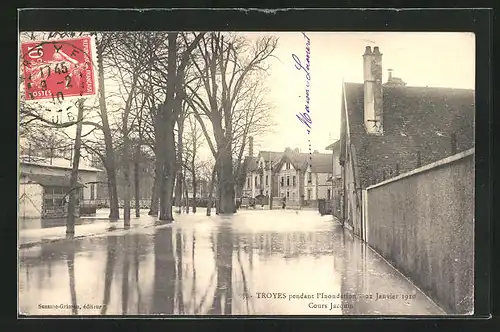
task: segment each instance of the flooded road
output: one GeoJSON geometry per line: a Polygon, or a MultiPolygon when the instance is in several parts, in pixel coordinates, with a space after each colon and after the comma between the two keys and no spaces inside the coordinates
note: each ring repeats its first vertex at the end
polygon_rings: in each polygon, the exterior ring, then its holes
{"type": "Polygon", "coordinates": [[[407,280],[359,240],[354,238],[329,216],[320,217],[316,211],[257,211],[239,211],[235,216],[177,215],[174,224],[151,227],[56,243],[20,250],[19,263],[20,313],[31,315],[129,315],[133,314],[194,315],[415,315],[443,314],[445,313],[407,280]]]}

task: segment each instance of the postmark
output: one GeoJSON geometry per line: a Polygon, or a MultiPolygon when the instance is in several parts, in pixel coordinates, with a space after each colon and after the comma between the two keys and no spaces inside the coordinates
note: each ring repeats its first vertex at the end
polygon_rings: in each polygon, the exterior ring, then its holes
{"type": "Polygon", "coordinates": [[[60,103],[69,98],[96,95],[96,90],[94,68],[92,57],[92,38],[88,36],[70,39],[63,39],[44,41],[35,41],[25,42],[21,44],[22,57],[22,65],[24,77],[25,99],[28,101],[33,100],[37,101],[44,100],[52,100],[60,103]]]}

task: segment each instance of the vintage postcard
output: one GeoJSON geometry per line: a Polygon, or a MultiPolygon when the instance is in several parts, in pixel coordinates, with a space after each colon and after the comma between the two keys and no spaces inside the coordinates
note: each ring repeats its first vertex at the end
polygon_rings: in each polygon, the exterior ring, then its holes
{"type": "Polygon", "coordinates": [[[207,31],[22,31],[19,35],[19,267],[19,315],[261,315],[388,316],[472,315],[474,311],[475,55],[474,33],[431,32],[207,31]]]}

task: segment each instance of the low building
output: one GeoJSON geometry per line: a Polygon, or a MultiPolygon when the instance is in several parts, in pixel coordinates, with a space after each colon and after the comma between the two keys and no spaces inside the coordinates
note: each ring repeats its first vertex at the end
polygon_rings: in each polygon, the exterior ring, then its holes
{"type": "Polygon", "coordinates": [[[326,199],[330,207],[331,213],[341,221],[343,217],[342,215],[343,209],[342,205],[343,201],[343,190],[342,173],[342,169],[340,165],[340,159],[341,147],[340,140],[336,141],[325,148],[328,150],[332,150],[332,175],[328,181],[331,185],[331,189],[328,194],[326,199]]]}
{"type": "Polygon", "coordinates": [[[474,147],[474,127],[475,105],[474,90],[449,88],[419,87],[408,86],[400,79],[393,77],[391,71],[387,83],[382,84],[382,54],[377,46],[373,50],[367,45],[363,59],[364,83],[343,83],[341,114],[340,164],[342,168],[343,188],[343,215],[346,225],[351,228],[358,234],[362,233],[362,192],[369,186],[474,147]]]}
{"type": "Polygon", "coordinates": [[[68,193],[72,189],[77,191],[77,215],[85,213],[85,210],[95,211],[96,187],[98,174],[102,171],[96,168],[83,165],[79,168],[77,189],[70,187],[70,178],[71,172],[70,161],[60,158],[50,158],[52,159],[37,157],[20,157],[20,164],[19,208],[19,217],[24,218],[64,218],[67,214],[67,207],[68,193]]]}

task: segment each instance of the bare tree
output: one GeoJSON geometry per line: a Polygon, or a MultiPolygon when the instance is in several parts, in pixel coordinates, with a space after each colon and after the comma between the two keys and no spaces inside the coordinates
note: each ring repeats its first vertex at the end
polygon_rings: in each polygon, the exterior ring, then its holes
{"type": "Polygon", "coordinates": [[[83,109],[84,100],[79,98],[78,103],[78,109],[76,133],[72,166],[70,181],[69,201],[68,205],[67,218],[67,223],[66,234],[72,236],[74,235],[75,231],[75,216],[77,201],[78,179],[78,173],[80,158],[81,141],[82,131],[83,109]]]}
{"type": "Polygon", "coordinates": [[[199,129],[199,125],[192,115],[187,118],[188,128],[184,140],[184,147],[185,151],[183,164],[186,170],[190,173],[190,177],[192,185],[193,196],[192,207],[193,213],[196,213],[197,204],[196,203],[196,197],[198,189],[198,184],[199,170],[202,163],[199,161],[198,154],[199,150],[202,146],[203,133],[199,129]]]}
{"type": "Polygon", "coordinates": [[[138,121],[138,117],[131,119],[133,107],[139,92],[139,79],[144,74],[147,67],[147,63],[152,60],[151,54],[156,51],[149,42],[150,33],[141,32],[122,32],[116,34],[113,46],[114,51],[110,53],[110,59],[113,65],[116,79],[119,84],[119,90],[123,100],[124,105],[121,109],[121,125],[120,129],[123,140],[122,154],[123,162],[123,174],[125,183],[124,198],[124,226],[130,227],[130,220],[131,176],[130,172],[131,140],[130,136],[134,123],[138,121]]]}
{"type": "Polygon", "coordinates": [[[113,33],[105,32],[103,33],[96,34],[96,49],[98,76],[99,109],[99,113],[102,123],[102,127],[101,128],[104,136],[105,154],[105,158],[103,158],[103,163],[106,171],[108,182],[108,193],[110,201],[110,219],[115,220],[119,219],[119,210],[117,186],[115,157],[113,145],[112,133],[108,117],[105,88],[104,79],[105,81],[104,57],[110,54],[111,44],[114,38],[113,33]]]}
{"type": "MultiPolygon", "coordinates": [[[[172,208],[172,200],[174,185],[174,179],[176,172],[176,162],[177,158],[175,146],[174,131],[175,124],[182,110],[182,101],[185,97],[184,88],[185,69],[190,58],[190,54],[197,45],[204,33],[195,34],[195,36],[191,42],[184,38],[185,43],[183,51],[179,51],[180,47],[177,41],[178,37],[178,33],[168,33],[167,38],[168,43],[167,48],[166,82],[164,87],[165,95],[165,99],[159,106],[155,119],[155,143],[157,162],[157,166],[162,167],[157,172],[155,181],[159,181],[160,195],[160,220],[173,221],[172,208]]],[[[157,69],[161,72],[165,69],[162,61],[159,61],[157,69]]]]}
{"type": "Polygon", "coordinates": [[[206,34],[199,45],[197,55],[192,56],[195,69],[198,73],[199,83],[204,88],[199,91],[188,85],[194,97],[192,101],[193,109],[197,110],[196,116],[201,126],[213,155],[216,159],[219,199],[217,206],[220,213],[235,213],[235,179],[233,167],[233,147],[236,129],[234,121],[238,109],[245,98],[241,98],[245,93],[245,85],[253,75],[267,71],[265,64],[267,59],[271,57],[273,52],[277,45],[277,39],[273,37],[264,37],[257,40],[253,46],[244,38],[237,35],[229,35],[225,39],[223,33],[215,33],[206,34]],[[212,126],[213,140],[204,124],[204,118],[208,119],[212,126]]]}

